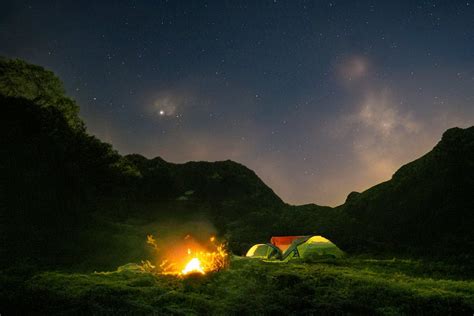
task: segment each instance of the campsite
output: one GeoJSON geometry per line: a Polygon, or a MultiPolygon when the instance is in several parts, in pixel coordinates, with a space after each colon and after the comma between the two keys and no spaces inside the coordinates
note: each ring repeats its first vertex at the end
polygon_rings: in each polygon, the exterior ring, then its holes
{"type": "Polygon", "coordinates": [[[25,315],[474,315],[474,3],[467,1],[269,0],[43,1],[4,1],[0,16],[0,316],[25,315]]]}

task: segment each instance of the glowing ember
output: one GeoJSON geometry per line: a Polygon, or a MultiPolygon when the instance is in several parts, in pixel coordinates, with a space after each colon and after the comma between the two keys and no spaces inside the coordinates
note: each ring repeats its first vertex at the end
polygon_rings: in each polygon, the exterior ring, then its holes
{"type": "Polygon", "coordinates": [[[204,274],[221,270],[227,266],[229,262],[228,254],[223,243],[217,243],[215,237],[210,237],[209,239],[199,242],[188,235],[183,239],[169,241],[163,244],[156,239],[151,235],[147,235],[147,242],[154,250],[160,264],[155,265],[151,264],[143,265],[144,270],[160,274],[182,276],[192,274],[204,274]],[[165,247],[164,244],[170,244],[165,247]],[[160,247],[157,246],[160,242],[160,247]]]}
{"type": "Polygon", "coordinates": [[[192,273],[198,273],[205,274],[205,273],[201,265],[201,263],[199,259],[197,258],[192,258],[186,266],[181,272],[184,275],[192,273]]]}

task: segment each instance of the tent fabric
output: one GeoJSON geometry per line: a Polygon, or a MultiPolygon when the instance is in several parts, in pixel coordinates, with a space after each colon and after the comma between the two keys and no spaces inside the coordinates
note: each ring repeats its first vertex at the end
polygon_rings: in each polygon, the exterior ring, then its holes
{"type": "Polygon", "coordinates": [[[273,236],[275,237],[271,237],[270,243],[279,248],[282,252],[285,252],[292,244],[295,240],[304,238],[309,236],[273,236]]]}
{"type": "Polygon", "coordinates": [[[327,239],[321,236],[309,236],[311,237],[304,238],[297,240],[283,253],[282,258],[283,260],[287,260],[295,258],[313,258],[328,257],[337,258],[343,256],[343,252],[333,243],[327,239]]]}
{"type": "Polygon", "coordinates": [[[256,258],[267,259],[279,259],[281,256],[281,252],[278,248],[271,244],[256,244],[249,249],[246,255],[246,257],[256,258]]]}

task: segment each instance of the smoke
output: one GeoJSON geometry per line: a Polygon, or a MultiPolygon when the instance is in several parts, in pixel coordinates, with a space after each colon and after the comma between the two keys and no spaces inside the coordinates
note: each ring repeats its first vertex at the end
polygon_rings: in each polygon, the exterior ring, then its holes
{"type": "Polygon", "coordinates": [[[158,248],[163,249],[166,245],[173,244],[173,242],[179,242],[190,238],[199,242],[205,242],[211,237],[217,235],[217,230],[209,220],[201,219],[182,221],[175,219],[171,219],[169,220],[160,222],[158,226],[150,229],[149,234],[153,235],[157,242],[158,248]]]}

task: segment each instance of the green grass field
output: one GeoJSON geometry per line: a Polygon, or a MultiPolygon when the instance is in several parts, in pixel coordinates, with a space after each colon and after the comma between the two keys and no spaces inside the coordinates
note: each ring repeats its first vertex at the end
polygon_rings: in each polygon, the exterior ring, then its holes
{"type": "Polygon", "coordinates": [[[118,314],[314,314],[337,314],[341,313],[394,315],[405,314],[435,314],[472,315],[474,308],[474,282],[472,278],[463,279],[467,272],[462,268],[444,264],[400,259],[385,260],[350,258],[319,262],[267,263],[234,256],[229,269],[204,276],[191,276],[183,279],[171,276],[154,275],[146,272],[121,271],[88,273],[56,272],[27,273],[25,269],[2,271],[2,298],[1,305],[6,315],[11,313],[34,312],[44,314],[118,314]]]}

